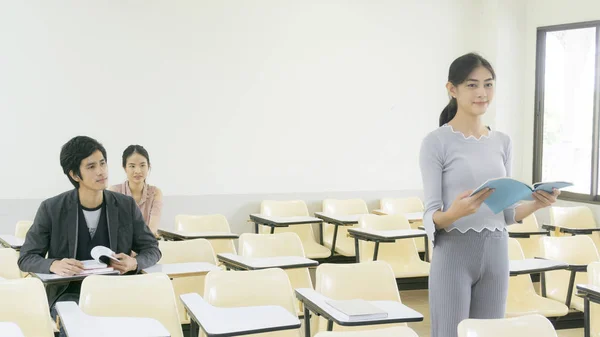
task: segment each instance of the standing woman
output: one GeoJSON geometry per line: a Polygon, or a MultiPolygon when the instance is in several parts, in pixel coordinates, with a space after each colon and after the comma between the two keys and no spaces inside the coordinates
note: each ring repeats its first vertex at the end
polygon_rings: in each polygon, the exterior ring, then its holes
{"type": "Polygon", "coordinates": [[[110,190],[124,194],[133,197],[139,208],[147,225],[156,237],[159,225],[162,207],[162,192],[158,187],[147,184],[146,181],[151,166],[148,152],[141,145],[130,145],[124,151],[122,157],[122,164],[127,176],[127,180],[122,184],[110,186],[110,190]]]}
{"type": "Polygon", "coordinates": [[[481,119],[494,96],[495,73],[489,62],[479,55],[471,53],[460,57],[451,64],[446,87],[452,98],[441,114],[438,128],[427,135],[423,140],[420,153],[420,164],[423,180],[425,203],[424,224],[429,238],[434,244],[429,281],[429,297],[432,337],[448,337],[457,336],[457,326],[463,320],[469,318],[491,319],[504,318],[508,288],[509,269],[507,225],[519,222],[537,210],[553,204],[560,192],[556,190],[551,194],[541,191],[533,193],[534,201],[514,205],[495,215],[483,202],[494,191],[487,188],[470,197],[472,190],[489,179],[511,176],[512,146],[509,136],[484,126],[481,119]]]}

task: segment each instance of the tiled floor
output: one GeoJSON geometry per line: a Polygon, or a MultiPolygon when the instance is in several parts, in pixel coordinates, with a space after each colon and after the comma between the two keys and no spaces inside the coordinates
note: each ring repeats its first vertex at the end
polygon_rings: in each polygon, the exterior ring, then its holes
{"type": "MultiPolygon", "coordinates": [[[[417,333],[419,337],[430,337],[430,322],[428,300],[428,294],[426,290],[416,290],[412,291],[401,291],[401,298],[403,303],[424,315],[424,321],[417,323],[409,323],[409,326],[417,333]]],[[[583,328],[579,329],[557,330],[558,337],[583,337],[583,328]]]]}

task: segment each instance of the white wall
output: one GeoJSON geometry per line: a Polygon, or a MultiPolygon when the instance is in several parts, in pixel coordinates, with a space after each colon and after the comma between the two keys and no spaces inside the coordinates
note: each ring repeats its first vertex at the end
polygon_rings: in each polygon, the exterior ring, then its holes
{"type": "Polygon", "coordinates": [[[32,0],[27,2],[0,0],[0,147],[2,166],[0,181],[0,232],[10,232],[16,220],[33,218],[40,200],[71,188],[59,165],[60,146],[73,136],[83,134],[98,138],[109,152],[110,183],[119,183],[125,178],[120,165],[120,154],[128,144],[140,143],[149,150],[153,167],[149,181],[162,188],[166,196],[162,226],[172,226],[172,216],[179,212],[201,213],[222,212],[243,229],[250,203],[254,208],[260,200],[274,194],[280,199],[298,198],[353,197],[363,195],[371,204],[380,196],[401,196],[422,189],[417,155],[422,137],[437,126],[438,115],[447,102],[445,83],[449,64],[455,57],[478,48],[479,6],[470,0],[305,1],[283,0],[241,1],[226,0],[128,1],[32,0]]]}
{"type": "Polygon", "coordinates": [[[522,140],[522,129],[521,122],[523,117],[522,104],[524,96],[524,88],[521,78],[524,66],[523,61],[524,57],[525,41],[523,37],[523,32],[525,25],[525,3],[521,0],[482,0],[479,27],[478,26],[480,50],[493,65],[497,76],[495,97],[494,102],[486,114],[486,118],[496,129],[508,134],[513,142],[513,176],[518,179],[525,180],[521,174],[523,162],[523,155],[528,151],[521,146],[522,140]]]}
{"type": "Polygon", "coordinates": [[[149,151],[154,168],[149,181],[161,187],[166,195],[190,195],[420,189],[418,150],[422,136],[437,126],[437,116],[447,101],[444,85],[450,60],[476,46],[470,21],[476,8],[471,1],[353,1],[158,1],[1,1],[0,20],[0,139],[3,166],[0,178],[0,199],[44,198],[71,188],[58,163],[59,147],[71,137],[82,133],[100,139],[108,150],[112,184],[125,179],[119,162],[122,150],[131,143],[143,144],[149,151]]]}
{"type": "MultiPolygon", "coordinates": [[[[150,180],[166,193],[164,226],[177,212],[220,212],[229,214],[242,226],[248,207],[255,208],[261,199],[274,195],[281,199],[305,196],[313,202],[328,196],[347,197],[364,195],[372,205],[379,195],[404,195],[421,189],[416,153],[422,136],[437,125],[438,113],[447,101],[444,87],[449,63],[457,56],[470,51],[480,52],[493,63],[498,74],[496,100],[485,118],[488,124],[511,135],[514,145],[514,177],[530,182],[532,174],[533,124],[536,27],[600,19],[600,2],[593,0],[484,0],[327,1],[192,1],[27,1],[0,0],[0,152],[3,164],[0,179],[0,225],[10,229],[16,219],[32,218],[39,200],[71,188],[57,161],[61,145],[74,135],[85,134],[98,138],[108,149],[112,184],[125,179],[119,164],[121,152],[127,144],[140,143],[149,149],[154,167],[150,180]]],[[[547,220],[547,211],[538,215],[547,220]]]]}

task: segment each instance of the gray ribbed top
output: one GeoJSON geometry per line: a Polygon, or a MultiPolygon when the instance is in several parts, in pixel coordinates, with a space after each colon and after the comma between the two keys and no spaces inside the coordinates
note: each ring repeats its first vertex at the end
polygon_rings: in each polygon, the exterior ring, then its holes
{"type": "MultiPolygon", "coordinates": [[[[420,153],[420,165],[423,181],[425,208],[423,223],[430,240],[434,241],[435,226],[432,218],[435,211],[448,209],[456,197],[464,191],[477,188],[488,179],[511,176],[512,148],[510,137],[504,133],[489,130],[489,134],[478,139],[472,136],[466,137],[460,132],[454,131],[452,127],[446,124],[428,134],[423,140],[420,153]]],[[[497,230],[514,223],[515,205],[496,215],[483,203],[476,213],[459,219],[445,230],[458,230],[463,233],[470,229],[479,232],[484,229],[497,230]]]]}

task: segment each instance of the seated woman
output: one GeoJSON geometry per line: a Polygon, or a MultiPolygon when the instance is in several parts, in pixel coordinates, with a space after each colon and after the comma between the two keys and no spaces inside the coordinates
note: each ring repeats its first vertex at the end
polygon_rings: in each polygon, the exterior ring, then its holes
{"type": "Polygon", "coordinates": [[[122,184],[110,186],[109,190],[117,192],[133,197],[139,208],[147,225],[156,237],[159,225],[162,207],[162,193],[160,189],[155,186],[151,186],[145,182],[151,167],[148,152],[141,145],[130,145],[124,151],[122,157],[122,164],[127,176],[127,180],[122,184]]]}

